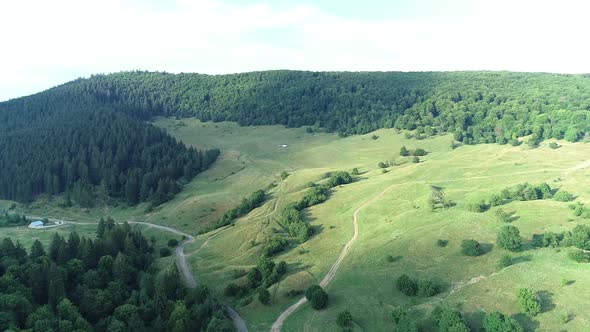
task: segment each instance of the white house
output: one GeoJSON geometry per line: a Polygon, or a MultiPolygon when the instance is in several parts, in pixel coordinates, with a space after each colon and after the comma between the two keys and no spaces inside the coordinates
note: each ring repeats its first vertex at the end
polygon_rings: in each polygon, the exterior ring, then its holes
{"type": "Polygon", "coordinates": [[[43,221],[39,220],[31,222],[29,226],[27,227],[32,228],[43,228],[44,226],[44,225],[43,221]]]}

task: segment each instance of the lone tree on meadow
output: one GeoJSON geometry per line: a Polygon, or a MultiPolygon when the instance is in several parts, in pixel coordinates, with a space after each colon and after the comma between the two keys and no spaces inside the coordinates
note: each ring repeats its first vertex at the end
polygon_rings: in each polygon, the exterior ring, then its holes
{"type": "Polygon", "coordinates": [[[503,226],[497,236],[497,242],[500,247],[507,250],[511,251],[515,251],[519,250],[522,246],[522,239],[519,231],[517,227],[510,225],[506,225],[508,226],[503,226]]]}
{"type": "Polygon", "coordinates": [[[520,288],[518,294],[518,303],[520,308],[523,313],[530,317],[534,317],[541,312],[541,307],[539,298],[536,292],[529,288],[520,288]]]}
{"type": "Polygon", "coordinates": [[[306,298],[310,303],[313,309],[319,310],[325,308],[328,303],[328,294],[318,285],[313,285],[308,288],[305,293],[306,298]]]}
{"type": "Polygon", "coordinates": [[[343,328],[346,328],[351,326],[353,321],[350,311],[346,310],[344,311],[339,313],[336,320],[338,325],[343,328]]]}
{"type": "Polygon", "coordinates": [[[478,241],[471,239],[467,239],[469,240],[463,240],[461,244],[463,254],[469,256],[478,256],[482,254],[482,249],[480,244],[478,241]]]}
{"type": "Polygon", "coordinates": [[[427,153],[424,149],[420,148],[416,148],[414,151],[413,155],[416,156],[425,156],[427,153]]]}
{"type": "Polygon", "coordinates": [[[400,150],[400,156],[409,156],[409,152],[405,146],[402,146],[400,150]]]}

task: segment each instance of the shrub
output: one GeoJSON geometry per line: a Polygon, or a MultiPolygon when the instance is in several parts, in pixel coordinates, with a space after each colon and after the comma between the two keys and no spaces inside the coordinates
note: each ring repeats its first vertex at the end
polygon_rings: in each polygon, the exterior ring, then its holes
{"type": "Polygon", "coordinates": [[[263,254],[267,256],[271,256],[283,250],[284,249],[288,246],[288,241],[285,239],[281,237],[276,236],[270,238],[265,241],[263,248],[263,254]]]}
{"type": "Polygon", "coordinates": [[[408,296],[415,296],[417,292],[417,285],[415,281],[411,279],[408,275],[404,274],[403,274],[397,279],[396,286],[396,287],[399,291],[408,296]]]}
{"type": "Polygon", "coordinates": [[[440,332],[469,332],[469,329],[465,323],[464,319],[461,313],[457,310],[453,308],[445,306],[444,307],[438,306],[434,308],[432,315],[434,319],[437,323],[440,332]]]}
{"type": "Polygon", "coordinates": [[[348,326],[352,325],[352,317],[351,313],[347,310],[344,311],[339,313],[336,321],[339,326],[343,328],[350,327],[348,326]]]}
{"type": "Polygon", "coordinates": [[[504,203],[504,199],[499,195],[497,194],[495,194],[491,196],[490,201],[490,205],[493,206],[498,206],[503,204],[504,203]]]}
{"type": "Polygon", "coordinates": [[[485,203],[486,202],[482,200],[482,201],[474,203],[471,203],[467,205],[468,210],[472,212],[481,213],[486,211],[489,209],[489,205],[485,203]]]}
{"type": "Polygon", "coordinates": [[[417,283],[417,293],[419,296],[430,297],[436,294],[436,287],[432,281],[431,280],[423,279],[419,279],[417,283]]]}
{"type": "Polygon", "coordinates": [[[352,175],[359,175],[359,171],[358,168],[353,168],[351,172],[352,175]]]}
{"type": "Polygon", "coordinates": [[[416,156],[415,155],[412,159],[412,163],[418,163],[420,162],[420,158],[416,156]]]}
{"type": "Polygon", "coordinates": [[[372,135],[371,138],[371,139],[376,140],[380,137],[376,135],[372,135]]]}
{"type": "Polygon", "coordinates": [[[255,208],[259,206],[264,202],[266,198],[266,193],[262,190],[257,190],[251,194],[248,198],[244,198],[239,205],[235,207],[224,213],[224,215],[216,222],[215,227],[217,228],[229,225],[236,219],[240,217],[245,215],[255,208]]]}
{"type": "Polygon", "coordinates": [[[387,255],[386,257],[386,261],[390,262],[394,262],[395,260],[395,258],[391,255],[387,255]]]}
{"type": "Polygon", "coordinates": [[[275,271],[280,275],[281,275],[287,272],[287,263],[284,261],[280,261],[275,267],[275,271]]]}
{"type": "Polygon", "coordinates": [[[568,257],[578,263],[589,263],[590,261],[590,254],[583,251],[577,250],[573,250],[568,253],[568,257]]]}
{"type": "Polygon", "coordinates": [[[161,247],[159,251],[160,253],[160,257],[167,257],[172,255],[170,254],[172,254],[170,249],[166,247],[161,247]]]}
{"type": "Polygon", "coordinates": [[[481,244],[477,241],[472,239],[467,239],[469,240],[463,240],[461,244],[463,254],[469,256],[478,256],[482,254],[481,244]]]}
{"type": "Polygon", "coordinates": [[[548,231],[543,235],[543,241],[542,245],[545,247],[558,247],[563,238],[563,233],[559,234],[548,231]]]}
{"type": "Polygon", "coordinates": [[[328,303],[328,294],[318,285],[313,285],[308,288],[305,293],[306,298],[310,303],[313,309],[319,310],[325,308],[328,303]]]}
{"type": "Polygon", "coordinates": [[[520,308],[523,313],[530,317],[533,317],[540,313],[541,309],[540,301],[536,292],[529,288],[521,288],[518,293],[518,303],[520,308]]]}
{"type": "Polygon", "coordinates": [[[418,332],[418,329],[415,322],[412,320],[406,315],[404,315],[399,321],[396,327],[395,331],[400,332],[418,332]]]}
{"type": "Polygon", "coordinates": [[[511,251],[516,251],[520,249],[522,245],[522,239],[519,231],[517,227],[510,225],[506,226],[503,226],[497,236],[497,242],[499,247],[511,251]]]}
{"type": "Polygon", "coordinates": [[[268,290],[264,288],[258,291],[258,299],[260,303],[264,305],[268,305],[270,302],[270,294],[268,290]]]}
{"type": "Polygon", "coordinates": [[[169,239],[167,243],[168,247],[174,247],[178,246],[179,243],[178,240],[174,239],[169,239]]]}
{"type": "Polygon", "coordinates": [[[512,257],[508,254],[503,254],[500,258],[499,263],[499,267],[502,268],[508,267],[508,266],[512,265],[512,257]]]}
{"type": "Polygon", "coordinates": [[[538,145],[538,141],[535,139],[532,138],[527,141],[527,144],[530,149],[531,148],[536,148],[538,145]]]}
{"type": "Polygon", "coordinates": [[[401,150],[400,148],[400,156],[409,156],[409,152],[405,146],[402,146],[401,150]]]}
{"type": "Polygon", "coordinates": [[[556,149],[560,147],[558,143],[554,142],[550,142],[552,143],[549,143],[549,147],[552,149],[556,149]]]}
{"type": "Polygon", "coordinates": [[[284,172],[281,172],[280,177],[283,181],[284,180],[290,175],[285,171],[283,171],[284,172]]]}
{"type": "Polygon", "coordinates": [[[263,277],[261,272],[257,267],[253,268],[246,274],[248,286],[252,289],[256,289],[261,283],[263,277]]]}
{"type": "Polygon", "coordinates": [[[493,312],[485,315],[483,326],[486,332],[525,332],[520,323],[514,319],[499,312],[493,312]]]}
{"type": "Polygon", "coordinates": [[[382,162],[379,162],[378,165],[379,168],[387,168],[388,166],[388,165],[382,162]]]}
{"type": "Polygon", "coordinates": [[[560,320],[563,325],[567,324],[570,320],[571,319],[571,315],[567,312],[560,315],[560,320]]]}
{"type": "Polygon", "coordinates": [[[424,149],[420,148],[418,148],[414,150],[413,155],[416,156],[425,156],[427,153],[424,149]]]}
{"type": "Polygon", "coordinates": [[[440,239],[438,239],[437,242],[437,246],[442,247],[446,247],[448,244],[448,240],[440,239]]]}
{"type": "Polygon", "coordinates": [[[562,202],[568,202],[574,200],[574,195],[564,190],[561,190],[557,192],[553,198],[554,200],[562,202]]]}
{"type": "Polygon", "coordinates": [[[511,217],[509,213],[500,208],[498,208],[495,212],[495,216],[497,217],[498,221],[502,222],[507,223],[511,221],[511,217]]]}
{"type": "Polygon", "coordinates": [[[327,182],[327,186],[330,187],[334,187],[340,185],[351,183],[353,180],[353,178],[348,172],[344,171],[339,171],[332,174],[327,182]]]}
{"type": "Polygon", "coordinates": [[[406,316],[407,314],[407,313],[406,309],[400,306],[396,306],[392,311],[392,312],[391,316],[395,323],[398,323],[402,317],[406,316]]]}

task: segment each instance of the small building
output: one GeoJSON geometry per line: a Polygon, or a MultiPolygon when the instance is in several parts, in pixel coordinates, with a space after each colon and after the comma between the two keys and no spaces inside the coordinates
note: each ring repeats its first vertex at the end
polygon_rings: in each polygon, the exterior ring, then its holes
{"type": "Polygon", "coordinates": [[[44,226],[44,225],[43,221],[39,220],[31,222],[29,226],[27,227],[32,228],[43,228],[44,226]]]}
{"type": "Polygon", "coordinates": [[[288,145],[286,144],[282,144],[281,147],[284,148],[288,147],[288,145]]]}

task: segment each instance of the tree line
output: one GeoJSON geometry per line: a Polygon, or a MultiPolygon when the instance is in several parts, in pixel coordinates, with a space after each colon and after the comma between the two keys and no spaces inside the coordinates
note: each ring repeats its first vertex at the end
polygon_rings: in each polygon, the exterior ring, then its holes
{"type": "Polygon", "coordinates": [[[244,216],[254,209],[262,205],[262,204],[266,199],[266,195],[264,190],[257,190],[251,194],[248,198],[244,198],[237,206],[225,212],[223,216],[215,223],[215,228],[223,227],[232,223],[236,219],[244,216]]]}
{"type": "Polygon", "coordinates": [[[312,72],[283,70],[224,75],[176,74],[137,71],[95,76],[70,82],[54,89],[54,93],[65,90],[74,95],[83,95],[106,107],[126,107],[128,113],[147,118],[152,115],[195,117],[205,121],[233,121],[243,125],[281,124],[290,127],[315,126],[346,135],[367,133],[379,128],[395,128],[415,131],[415,137],[425,137],[441,132],[453,133],[457,140],[467,144],[482,143],[516,144],[518,137],[532,135],[532,141],[555,138],[577,141],[590,129],[590,78],[586,75],[564,75],[539,73],[483,72],[427,72],[413,73],[391,72],[312,72]]]}
{"type": "Polygon", "coordinates": [[[81,237],[73,230],[66,239],[56,233],[47,249],[40,241],[36,240],[28,252],[19,242],[15,243],[8,237],[0,241],[0,330],[63,331],[221,331],[233,331],[233,326],[225,315],[223,308],[204,287],[188,290],[182,283],[175,264],[159,272],[154,265],[154,243],[128,224],[118,225],[111,219],[101,221],[96,238],[81,237]]]}
{"type": "Polygon", "coordinates": [[[0,211],[0,227],[6,227],[21,226],[26,225],[30,222],[29,221],[25,215],[21,215],[14,213],[9,213],[6,211],[0,211]]]}

